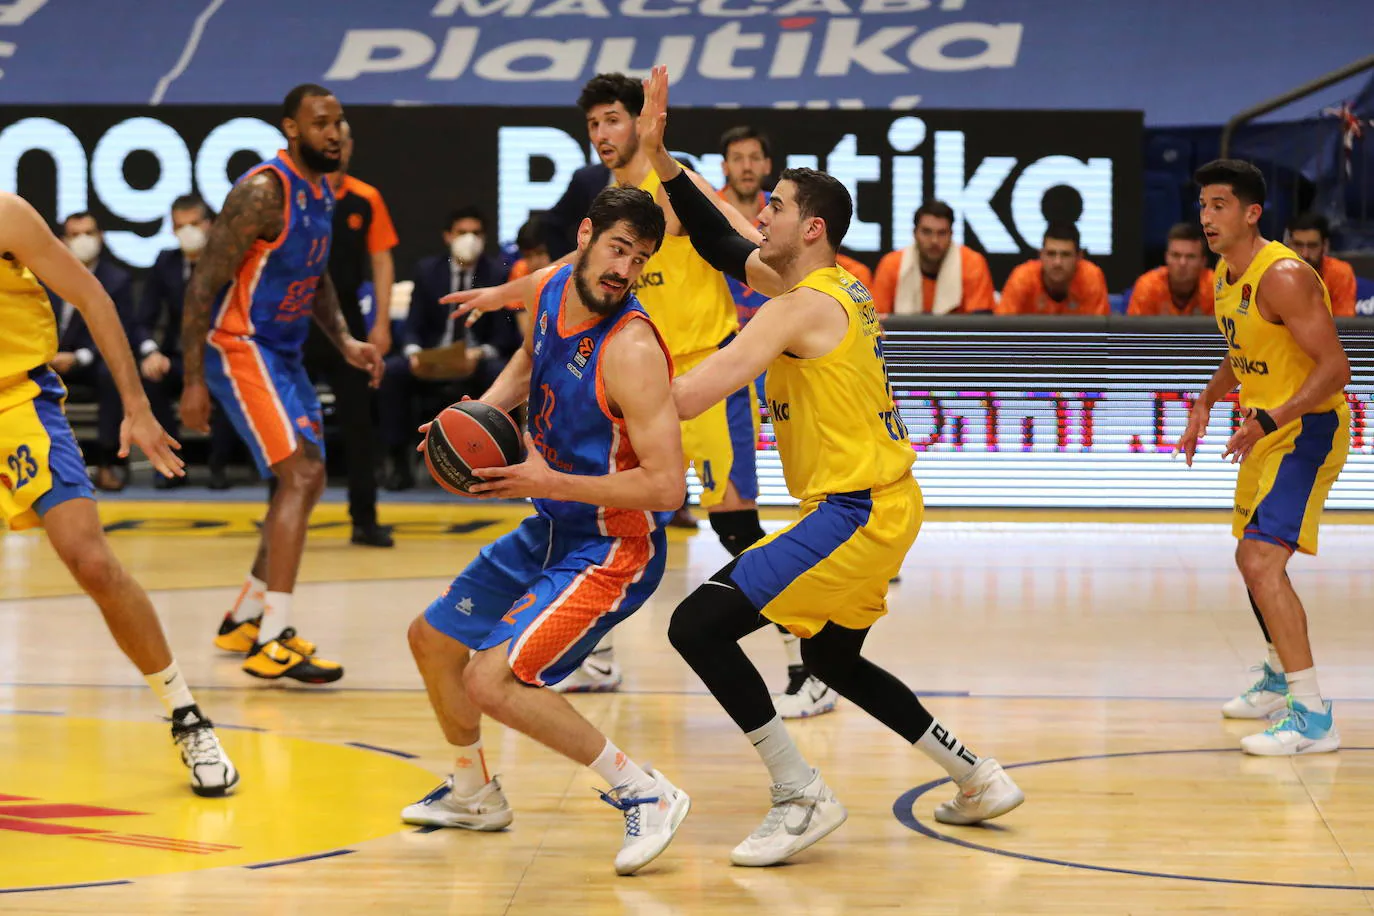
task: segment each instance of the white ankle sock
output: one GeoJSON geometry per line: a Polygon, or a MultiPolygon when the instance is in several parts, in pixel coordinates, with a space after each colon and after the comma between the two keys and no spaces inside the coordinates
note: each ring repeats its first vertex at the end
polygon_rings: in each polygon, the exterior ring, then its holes
{"type": "Polygon", "coordinates": [[[169,715],[177,709],[193,705],[194,701],[188,685],[181,674],[177,663],[174,659],[169,666],[163,670],[152,674],[144,675],[145,681],[162,702],[169,715]]]}
{"type": "Polygon", "coordinates": [[[1296,701],[1301,703],[1308,709],[1315,712],[1324,712],[1323,698],[1320,692],[1315,667],[1309,668],[1287,674],[1288,690],[1289,694],[1296,701]]]}
{"type": "Polygon", "coordinates": [[[454,791],[459,795],[466,797],[476,794],[490,779],[484,755],[482,740],[479,738],[474,744],[463,746],[455,746],[455,758],[452,776],[454,791]]]}
{"type": "Polygon", "coordinates": [[[801,639],[791,632],[779,632],[786,654],[788,668],[803,666],[801,639]]]}
{"type": "Polygon", "coordinates": [[[978,757],[944,726],[936,718],[915,745],[948,773],[955,781],[960,781],[970,774],[979,761],[978,757]]]}
{"type": "Polygon", "coordinates": [[[1271,670],[1276,673],[1284,674],[1284,668],[1274,645],[1270,642],[1267,646],[1267,663],[1271,670]]]}
{"type": "Polygon", "coordinates": [[[767,724],[746,734],[768,770],[773,784],[801,787],[810,782],[814,775],[814,771],[802,756],[792,740],[781,718],[775,715],[767,724]]]}
{"type": "Polygon", "coordinates": [[[292,593],[268,591],[264,594],[263,611],[258,642],[264,644],[275,638],[290,625],[290,614],[292,597],[292,593]]]}
{"type": "Polygon", "coordinates": [[[231,611],[231,620],[240,623],[259,617],[263,614],[264,597],[267,589],[266,582],[250,574],[245,581],[244,585],[231,611]]]}
{"type": "Polygon", "coordinates": [[[628,787],[634,793],[651,790],[655,781],[639,766],[607,739],[606,743],[597,759],[589,765],[612,788],[628,787]]]}

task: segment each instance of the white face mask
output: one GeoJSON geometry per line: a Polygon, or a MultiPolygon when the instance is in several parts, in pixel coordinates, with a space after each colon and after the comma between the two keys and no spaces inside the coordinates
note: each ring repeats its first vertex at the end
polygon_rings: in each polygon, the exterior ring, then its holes
{"type": "Polygon", "coordinates": [[[91,234],[81,234],[70,238],[65,242],[74,256],[84,264],[90,264],[99,256],[102,247],[100,239],[96,236],[91,234]]]}
{"type": "Polygon", "coordinates": [[[452,256],[456,261],[466,264],[474,262],[482,253],[484,246],[481,236],[474,233],[464,233],[455,237],[450,244],[450,251],[452,256]]]}
{"type": "Polygon", "coordinates": [[[201,227],[195,224],[185,224],[174,233],[183,253],[194,256],[204,249],[207,239],[207,235],[201,227]]]}

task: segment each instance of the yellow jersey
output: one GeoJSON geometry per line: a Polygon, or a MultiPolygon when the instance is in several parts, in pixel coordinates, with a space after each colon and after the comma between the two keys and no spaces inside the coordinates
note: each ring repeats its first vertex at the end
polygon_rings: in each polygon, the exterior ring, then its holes
{"type": "Polygon", "coordinates": [[[0,260],[0,343],[0,410],[34,397],[37,388],[28,378],[29,372],[50,362],[56,356],[58,343],[56,319],[46,291],[31,271],[7,252],[0,260]]]}
{"type": "MultiPolygon", "coordinates": [[[[1228,346],[1229,362],[1240,384],[1240,402],[1242,406],[1270,410],[1288,401],[1299,389],[1314,368],[1314,362],[1296,343],[1286,327],[1266,320],[1260,315],[1256,304],[1261,280],[1265,272],[1276,263],[1290,259],[1302,261],[1298,255],[1280,242],[1271,241],[1260,250],[1242,275],[1234,281],[1229,280],[1229,268],[1224,259],[1219,260],[1215,272],[1215,317],[1228,346]]],[[[1346,403],[1343,392],[1338,392],[1311,411],[1318,413],[1337,409],[1346,403]]],[[[1322,283],[1323,297],[1327,310],[1331,310],[1331,297],[1322,283]]]]}
{"type": "Polygon", "coordinates": [[[803,359],[783,354],[771,364],[764,382],[786,483],[792,496],[805,502],[833,494],[879,489],[908,476],[916,457],[906,428],[896,408],[886,371],[881,326],[869,291],[850,274],[837,266],[815,270],[793,288],[809,288],[833,297],[848,315],[848,329],[841,343],[822,357],[803,359]]]}
{"type": "MultiPolygon", "coordinates": [[[[725,277],[698,254],[687,236],[665,236],[659,251],[646,263],[634,288],[635,294],[662,335],[675,362],[713,350],[739,329],[735,304],[725,277]]],[[[661,184],[658,175],[653,171],[637,186],[656,197],[661,184]]]]}

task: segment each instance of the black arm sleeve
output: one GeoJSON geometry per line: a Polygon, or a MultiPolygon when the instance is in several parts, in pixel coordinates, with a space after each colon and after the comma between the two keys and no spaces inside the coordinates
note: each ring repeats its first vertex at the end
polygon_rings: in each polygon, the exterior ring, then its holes
{"type": "Polygon", "coordinates": [[[738,234],[729,221],[695,184],[683,170],[679,175],[663,184],[675,212],[687,231],[694,248],[712,267],[742,282],[747,283],[747,260],[758,246],[738,234]]]}

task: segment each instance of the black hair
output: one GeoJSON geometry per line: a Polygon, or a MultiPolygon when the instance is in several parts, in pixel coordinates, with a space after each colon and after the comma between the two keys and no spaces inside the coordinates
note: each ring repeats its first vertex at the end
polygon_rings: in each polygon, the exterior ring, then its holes
{"type": "Polygon", "coordinates": [[[788,168],[781,173],[779,181],[791,181],[796,189],[796,202],[802,218],[821,218],[825,223],[827,240],[833,250],[838,251],[850,225],[853,212],[853,203],[847,188],[837,179],[827,173],[808,168],[788,168]]]}
{"type": "Polygon", "coordinates": [[[325,87],[312,83],[303,83],[290,90],[283,101],[281,115],[281,119],[295,119],[304,100],[310,97],[333,96],[332,92],[325,87]]]}
{"type": "Polygon", "coordinates": [[[913,219],[913,230],[922,216],[928,216],[948,221],[952,226],[955,220],[954,210],[945,202],[937,199],[923,203],[915,212],[913,219]]]}
{"type": "Polygon", "coordinates": [[[83,210],[71,213],[64,217],[60,224],[64,234],[71,221],[79,219],[89,218],[96,221],[97,225],[97,230],[99,230],[99,222],[91,211],[83,210]]]}
{"type": "Polygon", "coordinates": [[[1257,204],[1263,207],[1265,203],[1267,190],[1263,173],[1252,163],[1237,159],[1218,159],[1201,166],[1194,174],[1194,182],[1201,187],[1211,185],[1229,185],[1234,195],[1245,205],[1257,204]]]}
{"type": "Polygon", "coordinates": [[[1050,239],[1072,242],[1076,250],[1081,250],[1081,238],[1078,228],[1073,222],[1065,221],[1053,221],[1048,224],[1043,236],[1044,242],[1050,239]]]}
{"type": "Polygon", "coordinates": [[[603,73],[595,76],[584,85],[577,101],[578,106],[585,114],[598,105],[612,105],[618,101],[622,103],[629,114],[637,117],[643,109],[644,95],[642,83],[619,73],[603,73]]]}
{"type": "Polygon", "coordinates": [[[212,219],[214,214],[210,207],[200,195],[195,193],[191,193],[178,196],[173,201],[169,210],[174,212],[195,209],[200,209],[206,219],[212,219]]]}
{"type": "Polygon", "coordinates": [[[666,230],[666,223],[663,211],[651,194],[637,188],[623,187],[608,187],[600,192],[589,207],[587,217],[592,223],[592,243],[604,232],[623,220],[627,223],[637,240],[652,240],[654,253],[659,250],[666,230]]]}
{"type": "Polygon", "coordinates": [[[724,132],[720,139],[720,152],[723,157],[728,157],[729,147],[735,143],[751,140],[757,141],[760,145],[763,156],[771,159],[771,148],[770,143],[766,135],[752,126],[743,125],[731,128],[724,132]]]}
{"type": "Polygon", "coordinates": [[[516,248],[522,253],[536,250],[540,248],[546,248],[545,228],[538,217],[531,217],[520,228],[517,232],[515,240],[516,248]]]}
{"type": "Polygon", "coordinates": [[[1321,214],[1313,211],[1309,211],[1295,216],[1290,220],[1287,228],[1290,233],[1296,231],[1310,231],[1314,230],[1318,232],[1322,241],[1328,241],[1330,237],[1330,224],[1328,218],[1321,214]]]}
{"type": "Polygon", "coordinates": [[[457,221],[470,219],[478,221],[482,227],[481,231],[483,235],[487,234],[488,223],[482,211],[474,205],[467,205],[456,208],[450,212],[444,226],[444,231],[450,231],[457,221]]]}

